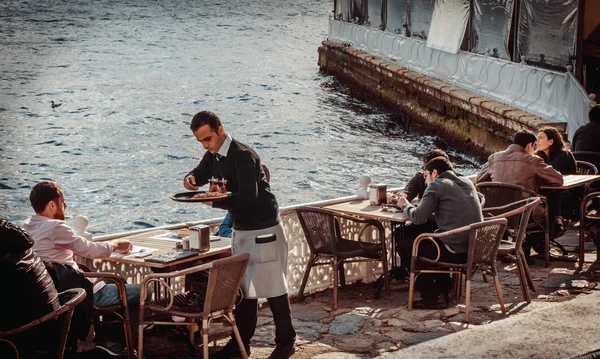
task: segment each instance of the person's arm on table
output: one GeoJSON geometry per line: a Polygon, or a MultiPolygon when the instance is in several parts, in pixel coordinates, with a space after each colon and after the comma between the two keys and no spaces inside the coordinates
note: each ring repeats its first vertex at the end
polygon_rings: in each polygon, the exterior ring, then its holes
{"type": "Polygon", "coordinates": [[[110,256],[113,251],[117,250],[122,253],[128,253],[131,249],[131,243],[126,240],[119,240],[108,242],[92,242],[83,237],[77,235],[65,222],[59,224],[54,228],[53,241],[57,246],[68,249],[84,257],[91,258],[106,258],[110,256]]]}
{"type": "Polygon", "coordinates": [[[428,186],[418,206],[416,207],[409,202],[403,197],[399,197],[398,206],[401,206],[403,211],[407,216],[409,220],[416,224],[424,224],[435,213],[438,203],[436,189],[436,184],[432,181],[428,186]]]}

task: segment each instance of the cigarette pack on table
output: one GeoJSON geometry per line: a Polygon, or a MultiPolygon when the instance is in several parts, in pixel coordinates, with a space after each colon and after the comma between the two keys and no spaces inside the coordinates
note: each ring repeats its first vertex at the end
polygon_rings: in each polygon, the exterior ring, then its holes
{"type": "Polygon", "coordinates": [[[369,186],[370,190],[370,203],[373,205],[385,204],[387,200],[387,185],[385,184],[372,184],[369,186]]]}

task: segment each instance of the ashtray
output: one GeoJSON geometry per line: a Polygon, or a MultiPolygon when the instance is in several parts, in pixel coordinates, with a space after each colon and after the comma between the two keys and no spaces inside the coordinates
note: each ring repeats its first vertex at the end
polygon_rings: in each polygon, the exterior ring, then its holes
{"type": "Polygon", "coordinates": [[[402,209],[396,205],[392,204],[386,204],[382,206],[381,211],[386,212],[396,213],[402,211],[402,209]]]}

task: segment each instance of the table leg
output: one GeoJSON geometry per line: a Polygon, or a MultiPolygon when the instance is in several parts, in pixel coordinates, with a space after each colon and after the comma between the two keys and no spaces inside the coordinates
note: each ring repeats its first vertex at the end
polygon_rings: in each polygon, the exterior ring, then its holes
{"type": "Polygon", "coordinates": [[[396,231],[400,230],[398,240],[403,240],[404,238],[404,231],[405,223],[403,222],[391,222],[391,236],[392,242],[391,246],[392,254],[392,269],[393,269],[398,266],[398,259],[396,249],[397,244],[396,235],[396,231]]]}

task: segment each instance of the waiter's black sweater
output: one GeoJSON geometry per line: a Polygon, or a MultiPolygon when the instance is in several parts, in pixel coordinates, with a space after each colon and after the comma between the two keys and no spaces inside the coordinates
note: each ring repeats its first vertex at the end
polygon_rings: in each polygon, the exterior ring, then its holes
{"type": "Polygon", "coordinates": [[[233,228],[237,230],[256,230],[271,227],[277,224],[279,220],[277,200],[270,190],[270,186],[262,169],[260,159],[254,150],[248,146],[233,139],[226,157],[216,159],[219,156],[207,151],[196,168],[187,174],[194,175],[197,185],[201,186],[207,183],[211,177],[227,180],[226,186],[228,191],[232,193],[230,197],[214,201],[213,207],[227,210],[233,222],[233,228]]]}

